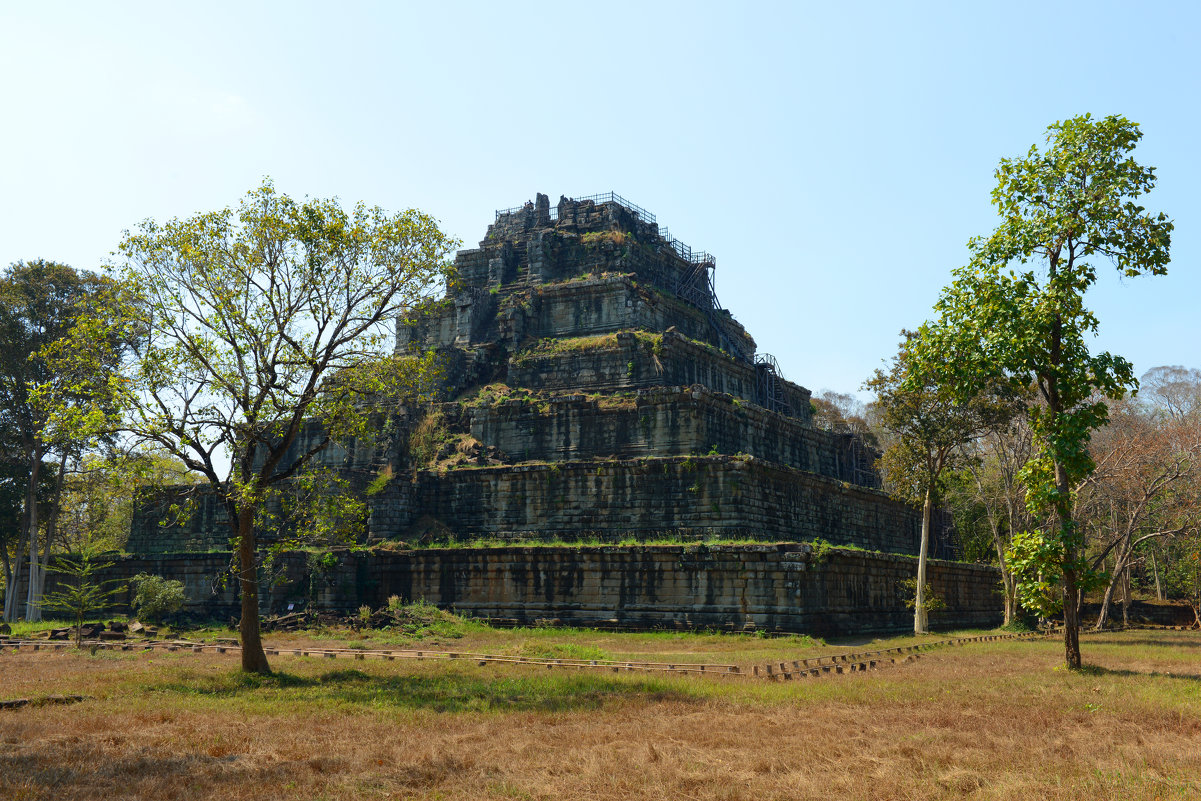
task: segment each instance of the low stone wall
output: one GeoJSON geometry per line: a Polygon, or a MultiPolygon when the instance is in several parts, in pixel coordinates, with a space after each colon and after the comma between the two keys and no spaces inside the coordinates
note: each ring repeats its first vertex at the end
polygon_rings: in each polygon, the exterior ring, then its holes
{"type": "MultiPolygon", "coordinates": [[[[1127,616],[1131,624],[1146,624],[1168,626],[1192,626],[1195,622],[1196,618],[1191,606],[1183,602],[1135,600],[1131,602],[1127,616]]],[[[1088,625],[1095,622],[1100,613],[1101,603],[1084,603],[1081,609],[1081,619],[1088,625]]],[[[1109,605],[1109,621],[1111,625],[1120,624],[1123,618],[1122,604],[1116,600],[1109,605]]]]}
{"type": "MultiPolygon", "coordinates": [[[[905,607],[901,582],[916,575],[915,558],[832,548],[818,555],[808,546],[793,544],[738,545],[466,548],[339,553],[337,565],[325,572],[311,575],[306,553],[284,553],[276,563],[273,586],[263,593],[263,613],[307,606],[351,612],[363,605],[382,607],[390,596],[426,601],[476,617],[526,623],[549,620],[568,625],[646,628],[701,628],[803,632],[821,636],[890,633],[912,628],[912,612],[905,607]]],[[[127,557],[109,568],[107,578],[127,578],[141,571],[185,581],[189,613],[211,616],[238,615],[236,580],[229,573],[229,554],[177,554],[158,557],[127,557]]],[[[932,560],[929,565],[930,584],[948,606],[930,617],[934,627],[987,627],[1001,623],[999,573],[992,567],[932,560]]]]}

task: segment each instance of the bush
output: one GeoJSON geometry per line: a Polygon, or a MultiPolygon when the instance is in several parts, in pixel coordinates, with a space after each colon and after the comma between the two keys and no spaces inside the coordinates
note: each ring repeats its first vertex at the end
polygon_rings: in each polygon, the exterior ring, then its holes
{"type": "Polygon", "coordinates": [[[141,573],[133,578],[131,582],[134,589],[134,596],[132,604],[135,613],[140,619],[155,623],[162,623],[165,619],[181,610],[186,600],[183,582],[175,580],[169,580],[160,576],[141,573]]]}

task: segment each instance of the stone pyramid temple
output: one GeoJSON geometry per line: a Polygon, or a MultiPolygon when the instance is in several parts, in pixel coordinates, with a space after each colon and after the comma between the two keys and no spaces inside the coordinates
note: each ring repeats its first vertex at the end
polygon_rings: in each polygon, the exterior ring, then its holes
{"type": "MultiPolygon", "coordinates": [[[[656,224],[656,217],[615,194],[550,202],[544,194],[520,207],[499,211],[478,248],[458,252],[444,298],[408,310],[396,324],[397,356],[434,352],[443,369],[431,403],[380,403],[380,437],[329,448],[321,456],[364,499],[369,515],[358,547],[336,551],[333,568],[298,550],[276,555],[260,598],[263,609],[379,607],[392,596],[425,600],[488,620],[644,628],[667,627],[854,633],[901,630],[913,624],[902,585],[914,575],[920,516],[882,492],[872,453],[856,436],[816,428],[808,389],[791,382],[714,296],[714,257],[693,251],[656,224]]],[[[184,580],[192,613],[207,617],[237,610],[236,582],[230,580],[229,534],[219,505],[206,498],[183,524],[166,512],[176,490],[165,488],[136,509],[126,557],[112,568],[118,578],[144,571],[184,580]]],[[[990,625],[1001,616],[995,568],[935,560],[929,579],[948,607],[933,619],[936,625],[990,625]]],[[[295,447],[305,449],[324,432],[315,420],[295,447]]],[[[945,530],[936,539],[933,556],[949,556],[945,530]]]]}
{"type": "MultiPolygon", "coordinates": [[[[872,453],[856,436],[815,428],[809,390],[784,379],[774,358],[757,352],[753,337],[718,303],[713,287],[714,259],[677,241],[646,211],[613,193],[550,203],[545,194],[524,206],[498,211],[479,248],[460,251],[444,298],[410,310],[397,324],[397,354],[437,350],[446,369],[435,405],[391,410],[385,447],[332,449],[324,456],[364,487],[382,470],[394,478],[369,495],[368,541],[399,541],[414,546],[456,540],[604,542],[682,540],[813,541],[905,554],[916,552],[919,521],[914,511],[881,493],[872,453]]],[[[153,506],[144,509],[134,527],[130,550],[143,553],[217,549],[227,538],[214,503],[177,528],[160,528],[153,506]]],[[[306,448],[320,428],[315,424],[296,448],[306,448]]]]}

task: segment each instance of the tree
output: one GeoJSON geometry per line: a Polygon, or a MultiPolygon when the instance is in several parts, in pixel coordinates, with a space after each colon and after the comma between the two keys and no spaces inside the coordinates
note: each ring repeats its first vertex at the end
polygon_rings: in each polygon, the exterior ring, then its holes
{"type": "Polygon", "coordinates": [[[115,448],[99,453],[90,453],[73,463],[67,474],[60,503],[58,534],[63,547],[71,552],[87,544],[113,550],[125,548],[138,492],[146,488],[168,486],[195,485],[201,480],[198,475],[187,470],[178,459],[159,450],[144,448],[129,450],[115,448]]]}
{"type": "Polygon", "coordinates": [[[1113,566],[1095,627],[1100,630],[1106,622],[1109,605],[1119,584],[1125,586],[1123,614],[1125,620],[1129,599],[1130,570],[1140,546],[1150,548],[1163,539],[1187,535],[1197,530],[1200,521],[1194,488],[1201,468],[1201,430],[1187,417],[1148,415],[1143,405],[1119,401],[1111,404],[1108,425],[1096,434],[1093,451],[1098,468],[1079,487],[1076,514],[1094,533],[1092,567],[1098,567],[1111,557],[1113,566]]]}
{"type": "Polygon", "coordinates": [[[64,576],[53,590],[45,594],[41,604],[48,610],[66,613],[75,623],[75,637],[76,647],[80,646],[84,618],[93,612],[105,610],[115,597],[126,589],[116,581],[100,579],[100,574],[107,565],[107,560],[103,559],[95,549],[86,548],[73,557],[62,556],[54,571],[64,576]]]}
{"type": "Polygon", "coordinates": [[[186,602],[185,586],[181,581],[167,579],[161,576],[144,573],[139,573],[131,579],[133,594],[132,607],[136,615],[142,620],[157,624],[161,624],[170,616],[182,610],[186,602]]]}
{"type": "MultiPolygon", "coordinates": [[[[26,619],[41,619],[40,595],[44,585],[45,567],[49,559],[66,461],[85,447],[91,435],[78,427],[73,432],[58,426],[38,400],[39,393],[56,395],[62,415],[79,412],[79,403],[90,407],[99,396],[87,382],[102,379],[115,363],[120,348],[110,339],[96,344],[91,365],[96,369],[87,376],[67,375],[52,366],[52,349],[67,339],[78,322],[98,313],[111,282],[102,276],[44,260],[14,263],[0,279],[0,423],[10,434],[26,466],[22,520],[18,535],[18,554],[28,545],[26,619]],[[40,542],[39,495],[47,478],[54,479],[46,539],[40,542]],[[57,468],[44,463],[52,456],[57,468]]],[[[4,617],[10,620],[16,617],[16,569],[9,578],[4,617]]]]}
{"type": "MultiPolygon", "coordinates": [[[[119,427],[135,444],[154,444],[203,478],[224,505],[236,551],[241,601],[242,669],[263,674],[270,671],[260,639],[256,528],[266,524],[274,507],[316,471],[315,457],[336,442],[369,434],[373,396],[411,394],[437,368],[435,355],[389,359],[385,347],[390,325],[403,308],[430,297],[447,271],[446,256],[453,245],[431,217],[414,210],[393,215],[359,204],[347,212],[334,199],[293,200],[266,181],[237,206],[161,224],[149,220],[125,236],[118,249],[123,261],[113,268],[132,298],[121,308],[125,323],[144,334],[136,357],[115,383],[124,415],[119,427]],[[320,434],[301,439],[302,428],[320,420],[320,434]]],[[[344,495],[315,493],[331,503],[344,495]]],[[[89,338],[102,340],[107,334],[96,329],[89,338]]]]}
{"type": "Polygon", "coordinates": [[[851,434],[861,437],[865,443],[873,447],[877,445],[876,435],[868,421],[868,410],[862,402],[849,393],[840,393],[826,389],[810,398],[814,411],[812,422],[815,427],[841,434],[851,434]]]}
{"type": "Polygon", "coordinates": [[[1017,582],[1005,558],[1014,532],[1029,530],[1037,525],[1025,503],[1025,493],[1018,478],[1021,470],[1032,456],[1032,433],[1022,410],[1035,400],[1028,393],[1014,394],[1015,414],[998,416],[986,428],[983,435],[966,446],[969,450],[964,471],[970,478],[960,484],[983,511],[996,560],[1001,575],[1004,607],[1003,620],[1006,625],[1013,622],[1017,609],[1017,582]]]}
{"type": "Polygon", "coordinates": [[[1201,370],[1179,366],[1165,366],[1154,367],[1143,375],[1140,384],[1140,398],[1155,411],[1174,418],[1184,418],[1201,413],[1201,370]]]}
{"type": "Polygon", "coordinates": [[[940,318],[931,348],[966,355],[966,363],[952,365],[946,378],[962,386],[989,372],[1019,387],[1035,385],[1043,403],[1031,407],[1028,416],[1038,451],[1021,473],[1031,512],[1052,522],[1040,530],[1015,533],[1009,556],[1018,578],[1022,604],[1046,614],[1061,608],[1064,615],[1065,661],[1070,669],[1080,668],[1078,600],[1081,590],[1097,579],[1083,554],[1084,537],[1072,514],[1073,489],[1094,469],[1088,449],[1090,434],[1107,421],[1106,397],[1119,397],[1136,384],[1130,362],[1108,353],[1090,354],[1086,337],[1097,332],[1098,319],[1084,304],[1085,293],[1096,282],[1095,257],[1108,258],[1125,277],[1165,274],[1173,225],[1164,214],[1150,214],[1134,201],[1154,187],[1155,169],[1141,166],[1129,155],[1142,135],[1136,124],[1116,115],[1097,120],[1086,114],[1049,126],[1044,151],[1033,145],[1025,157],[1001,160],[992,199],[1003,221],[991,235],[970,241],[971,261],[957,272],[936,306],[940,318]]]}
{"type": "Polygon", "coordinates": [[[877,394],[876,406],[882,424],[892,437],[880,460],[890,493],[907,501],[922,503],[922,520],[914,603],[914,634],[928,633],[926,578],[932,512],[942,492],[944,471],[962,461],[962,446],[980,434],[990,417],[990,405],[978,387],[969,393],[958,392],[953,384],[939,382],[938,377],[946,366],[922,361],[937,355],[933,350],[919,347],[925,328],[919,332],[902,331],[904,338],[888,372],[878,369],[864,386],[877,394]]]}

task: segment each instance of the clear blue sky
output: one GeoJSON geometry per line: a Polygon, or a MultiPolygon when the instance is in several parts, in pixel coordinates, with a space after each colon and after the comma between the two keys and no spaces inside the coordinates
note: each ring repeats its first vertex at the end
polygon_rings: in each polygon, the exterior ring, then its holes
{"type": "Polygon", "coordinates": [[[1103,323],[1097,345],[1132,358],[1139,373],[1158,364],[1201,366],[1201,276],[1197,268],[1201,206],[1199,4],[1193,3],[1066,2],[846,3],[392,3],[32,3],[0,1],[0,263],[42,257],[90,268],[102,264],[127,228],[148,217],[162,219],[231,205],[269,174],[283,192],[429,211],[470,248],[482,237],[495,208],[517,205],[542,190],[553,198],[613,190],[656,213],[677,238],[716,255],[718,296],[792,379],[813,389],[852,391],[895,349],[900,329],[922,323],[953,268],[965,261],[966,241],[996,224],[989,197],[998,158],[1022,154],[1052,122],[1078,113],[1123,114],[1143,125],[1138,160],[1159,168],[1160,184],[1146,204],[1175,218],[1173,261],[1166,277],[1120,281],[1108,270],[1090,301],[1103,323]]]}

